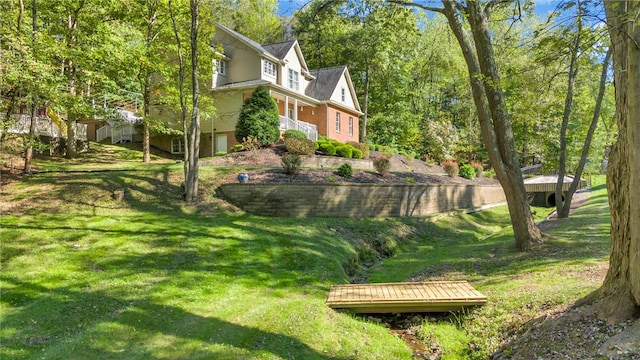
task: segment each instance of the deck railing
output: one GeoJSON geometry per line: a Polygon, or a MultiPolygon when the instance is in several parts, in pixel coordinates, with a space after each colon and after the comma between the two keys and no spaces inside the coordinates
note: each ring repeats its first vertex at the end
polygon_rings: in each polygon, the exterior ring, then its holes
{"type": "Polygon", "coordinates": [[[317,141],[318,137],[317,126],[313,124],[301,121],[295,120],[289,118],[284,116],[280,116],[280,129],[285,131],[292,129],[298,130],[304,132],[310,140],[317,141]]]}
{"type": "MultiPolygon", "coordinates": [[[[47,136],[57,138],[57,137],[66,138],[67,134],[62,132],[52,119],[48,117],[36,117],[36,127],[35,131],[37,136],[47,136]]],[[[29,133],[30,123],[31,125],[31,119],[30,115],[22,114],[14,117],[15,120],[7,130],[8,133],[23,134],[29,133]]],[[[76,124],[76,138],[79,140],[87,140],[87,124],[76,124]]]]}
{"type": "Polygon", "coordinates": [[[97,130],[96,135],[96,141],[99,142],[100,142],[106,138],[111,137],[111,126],[107,125],[105,125],[97,130]]]}

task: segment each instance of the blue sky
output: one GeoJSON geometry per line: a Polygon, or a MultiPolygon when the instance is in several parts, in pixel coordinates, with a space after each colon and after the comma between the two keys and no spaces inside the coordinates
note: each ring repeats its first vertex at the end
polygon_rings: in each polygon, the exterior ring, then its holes
{"type": "MultiPolygon", "coordinates": [[[[296,10],[308,4],[312,0],[279,0],[279,12],[281,16],[289,16],[296,10]]],[[[535,0],[536,6],[536,12],[541,15],[546,15],[550,11],[552,11],[561,0],[535,0]]],[[[422,0],[425,2],[433,2],[435,7],[441,2],[437,0],[422,0]]]]}

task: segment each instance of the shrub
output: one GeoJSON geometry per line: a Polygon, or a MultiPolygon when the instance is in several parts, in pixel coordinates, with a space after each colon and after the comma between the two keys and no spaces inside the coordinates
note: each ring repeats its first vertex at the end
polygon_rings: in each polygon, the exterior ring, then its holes
{"type": "Polygon", "coordinates": [[[458,163],[454,160],[445,160],[447,161],[443,161],[441,165],[448,176],[453,177],[457,176],[459,172],[459,167],[458,163]]]}
{"type": "Polygon", "coordinates": [[[336,149],[331,143],[325,142],[318,142],[319,150],[327,155],[332,156],[334,156],[336,153],[336,149]]]}
{"type": "Polygon", "coordinates": [[[292,137],[287,137],[284,141],[285,146],[288,152],[292,154],[301,155],[307,155],[314,154],[315,150],[315,145],[313,141],[305,138],[303,139],[292,137]]]}
{"type": "Polygon", "coordinates": [[[327,181],[330,183],[335,183],[336,179],[337,178],[333,175],[331,175],[327,177],[327,181]]]}
{"type": "Polygon", "coordinates": [[[482,174],[484,169],[482,164],[479,162],[472,162],[471,161],[470,166],[472,166],[475,172],[476,177],[480,177],[482,174]]]}
{"type": "Polygon", "coordinates": [[[288,138],[307,139],[307,135],[303,132],[299,130],[293,129],[289,129],[284,132],[283,137],[286,140],[288,138]]]}
{"type": "Polygon", "coordinates": [[[225,151],[219,151],[215,153],[214,156],[223,156],[227,154],[225,151]]]}
{"type": "Polygon", "coordinates": [[[353,171],[352,166],[346,163],[342,165],[337,169],[337,174],[342,177],[344,178],[348,178],[352,176],[353,175],[353,171]]]}
{"type": "Polygon", "coordinates": [[[391,162],[388,156],[381,155],[373,159],[373,164],[376,170],[380,175],[385,176],[390,172],[391,166],[391,162]]]}
{"type": "Polygon", "coordinates": [[[277,104],[271,96],[266,88],[259,86],[245,102],[242,107],[235,130],[235,137],[240,142],[245,138],[255,137],[261,146],[266,146],[275,143],[280,137],[280,132],[279,128],[280,124],[277,104]]]}
{"type": "Polygon", "coordinates": [[[353,147],[346,145],[341,145],[336,147],[336,155],[346,158],[350,159],[353,155],[353,147]]]}
{"type": "Polygon", "coordinates": [[[244,150],[244,146],[241,144],[235,144],[230,150],[231,153],[242,151],[244,150]]]}
{"type": "Polygon", "coordinates": [[[282,156],[281,160],[283,164],[283,166],[285,173],[292,175],[294,175],[298,173],[301,167],[301,160],[300,156],[296,155],[287,154],[287,155],[282,156]]]}
{"type": "Polygon", "coordinates": [[[356,142],[355,141],[351,141],[346,143],[348,144],[346,145],[350,145],[359,150],[362,152],[362,159],[368,159],[370,156],[370,148],[368,144],[356,142]]]}
{"type": "Polygon", "coordinates": [[[356,148],[353,148],[352,153],[352,158],[357,159],[363,159],[363,154],[361,150],[356,148]]]}
{"type": "Polygon", "coordinates": [[[260,143],[256,137],[253,137],[249,136],[251,137],[246,137],[242,139],[242,147],[245,149],[249,151],[254,151],[260,149],[260,143]]]}
{"type": "Polygon", "coordinates": [[[471,180],[475,178],[476,174],[475,170],[472,166],[468,164],[465,164],[460,167],[459,172],[460,176],[467,179],[471,180]]]}
{"type": "Polygon", "coordinates": [[[415,179],[412,177],[406,177],[406,182],[411,184],[415,183],[415,179]]]}

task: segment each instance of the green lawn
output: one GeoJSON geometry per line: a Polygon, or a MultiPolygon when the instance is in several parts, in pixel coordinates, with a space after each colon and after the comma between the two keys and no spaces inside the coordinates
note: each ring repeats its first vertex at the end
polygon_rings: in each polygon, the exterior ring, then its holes
{"type": "MultiPolygon", "coordinates": [[[[2,188],[0,329],[1,359],[179,359],[411,359],[411,350],[382,326],[356,315],[330,310],[324,303],[330,284],[346,283],[362,264],[374,265],[359,273],[374,282],[435,278],[468,279],[490,298],[487,305],[477,310],[437,317],[421,325],[423,338],[444,348],[446,358],[483,358],[500,344],[505,332],[545,311],[559,308],[596,288],[601,279],[582,276],[587,273],[601,274],[606,267],[608,248],[608,212],[605,189],[601,184],[578,213],[555,230],[546,244],[525,255],[515,252],[505,207],[474,214],[436,218],[367,220],[266,218],[242,214],[214,198],[215,180],[230,174],[234,169],[201,169],[202,204],[186,207],[180,200],[181,165],[164,162],[142,167],[138,162],[132,171],[38,174],[2,188]],[[113,189],[127,188],[125,202],[117,202],[110,197],[113,189]],[[380,253],[394,255],[376,263],[380,253]]],[[[83,164],[65,164],[69,171],[83,164]]],[[[113,163],[105,166],[115,169],[125,168],[113,163]]],[[[536,209],[541,217],[549,211],[536,209]]],[[[55,169],[50,159],[45,166],[55,169]]]]}

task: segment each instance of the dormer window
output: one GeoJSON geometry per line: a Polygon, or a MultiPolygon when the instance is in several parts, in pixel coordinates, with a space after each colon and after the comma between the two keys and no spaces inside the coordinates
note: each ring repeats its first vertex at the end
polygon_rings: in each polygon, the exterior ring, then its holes
{"type": "Polygon", "coordinates": [[[226,68],[227,66],[226,61],[219,59],[217,60],[215,60],[214,71],[218,74],[224,76],[226,75],[226,68]]]}
{"type": "Polygon", "coordinates": [[[267,75],[274,76],[274,78],[277,74],[277,69],[276,64],[270,61],[265,59],[264,61],[263,59],[263,73],[267,75]]]}
{"type": "Polygon", "coordinates": [[[289,88],[296,90],[299,90],[299,73],[296,71],[291,69],[290,68],[288,73],[289,75],[289,88]]]}

